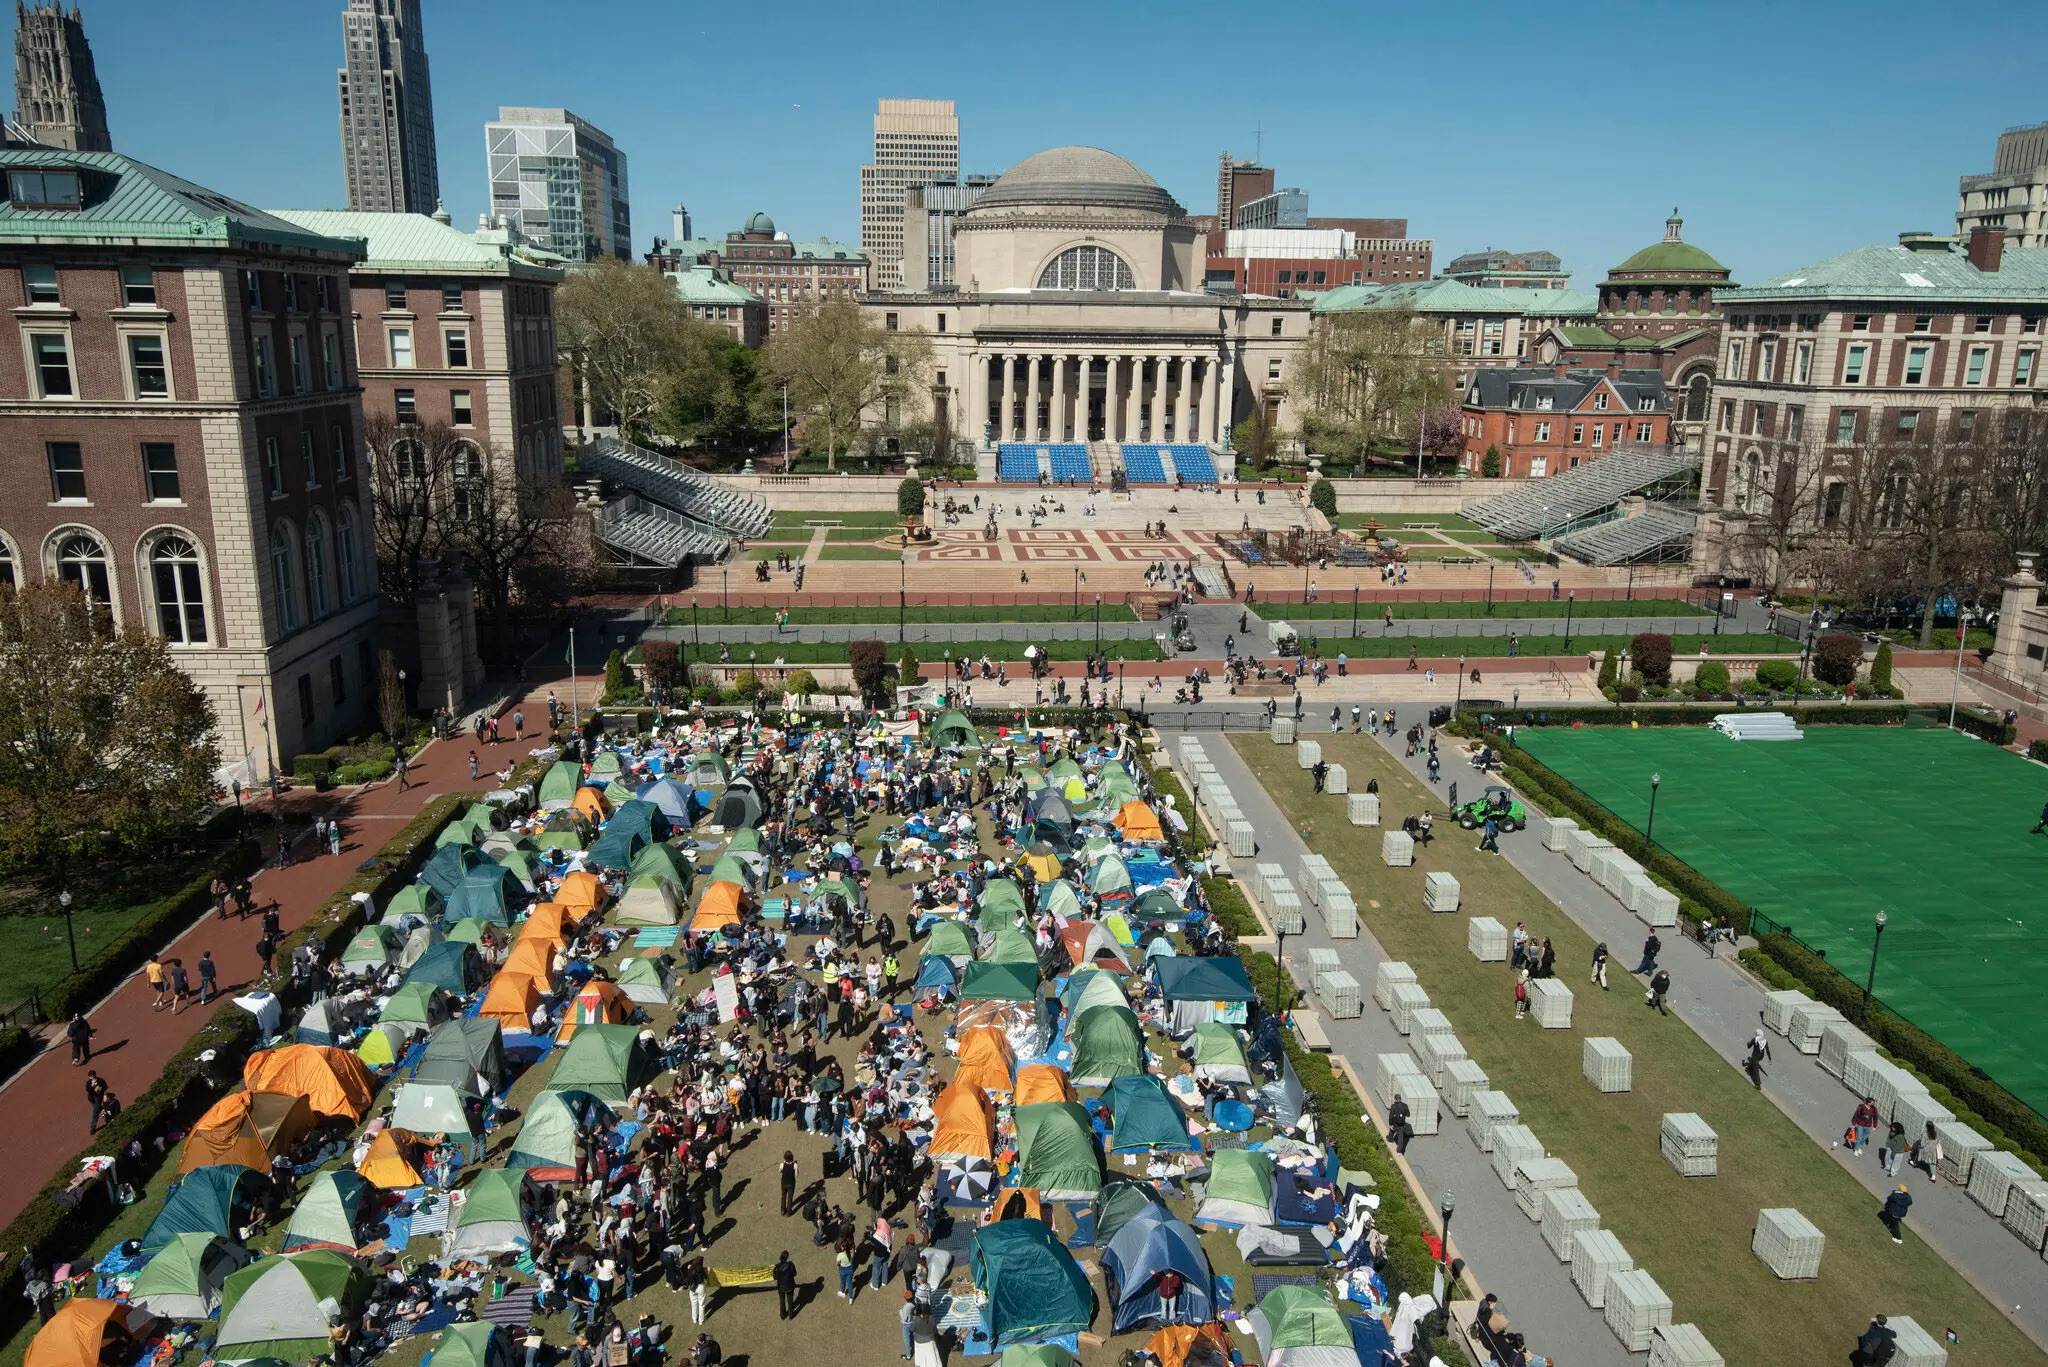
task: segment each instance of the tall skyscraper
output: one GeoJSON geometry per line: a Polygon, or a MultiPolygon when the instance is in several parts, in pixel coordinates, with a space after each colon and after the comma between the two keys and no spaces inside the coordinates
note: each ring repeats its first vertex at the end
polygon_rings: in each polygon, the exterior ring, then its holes
{"type": "Polygon", "coordinates": [[[338,72],[341,132],[345,166],[347,207],[351,210],[432,213],[440,201],[429,65],[423,38],[420,0],[348,0],[344,15],[345,64],[338,72]]]}
{"type": "Polygon", "coordinates": [[[498,119],[486,124],[487,163],[493,215],[510,219],[529,240],[573,260],[591,260],[608,255],[633,260],[628,199],[627,159],[606,134],[566,109],[501,107],[498,119]]]}
{"type": "Polygon", "coordinates": [[[877,291],[902,288],[904,244],[904,192],[909,186],[956,181],[959,174],[959,124],[951,100],[881,99],[873,124],[874,160],[861,168],[861,244],[873,266],[873,286],[877,291]]]}
{"type": "Polygon", "coordinates": [[[58,1],[26,7],[17,1],[18,23],[16,39],[16,123],[39,144],[72,150],[105,152],[112,151],[103,101],[89,44],[83,32],[82,17],[75,3],[67,15],[58,1]]]}

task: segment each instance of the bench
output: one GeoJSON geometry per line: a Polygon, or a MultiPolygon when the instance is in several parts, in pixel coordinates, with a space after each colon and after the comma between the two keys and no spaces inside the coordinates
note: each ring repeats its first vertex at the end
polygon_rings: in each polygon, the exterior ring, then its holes
{"type": "Polygon", "coordinates": [[[1331,1051],[1331,1044],[1315,1010],[1305,1007],[1292,1011],[1289,1017],[1290,1023],[1300,1038],[1302,1045],[1313,1052],[1327,1053],[1331,1051]]]}
{"type": "Polygon", "coordinates": [[[805,527],[813,529],[820,528],[840,528],[845,525],[842,519],[834,518],[807,518],[804,523],[805,527]]]}

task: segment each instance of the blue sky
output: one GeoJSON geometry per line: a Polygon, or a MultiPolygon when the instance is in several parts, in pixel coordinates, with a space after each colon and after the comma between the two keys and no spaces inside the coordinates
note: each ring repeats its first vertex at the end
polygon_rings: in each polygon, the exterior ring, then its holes
{"type": "MultiPolygon", "coordinates": [[[[1408,217],[1411,233],[1435,239],[1438,263],[1480,247],[1552,248],[1588,289],[1611,264],[1658,237],[1674,203],[1684,212],[1687,235],[1750,281],[1909,229],[1951,229],[1957,175],[1990,170],[1996,134],[2007,125],[2048,119],[2038,75],[2048,50],[2048,7],[2010,6],[1988,21],[1925,5],[1780,3],[1503,5],[1040,3],[1024,7],[786,3],[767,5],[425,0],[443,195],[458,224],[471,224],[487,202],[482,127],[500,104],[566,105],[610,133],[628,155],[636,251],[668,232],[670,206],[686,201],[700,235],[719,235],[761,208],[795,236],[858,240],[858,180],[878,96],[954,98],[962,121],[963,170],[997,172],[1039,149],[1070,142],[1106,146],[1145,167],[1193,212],[1213,212],[1217,154],[1262,152],[1283,183],[1308,189],[1312,214],[1408,217]]],[[[338,207],[342,201],[335,72],[340,59],[340,0],[83,0],[117,148],[263,207],[338,207]]]]}

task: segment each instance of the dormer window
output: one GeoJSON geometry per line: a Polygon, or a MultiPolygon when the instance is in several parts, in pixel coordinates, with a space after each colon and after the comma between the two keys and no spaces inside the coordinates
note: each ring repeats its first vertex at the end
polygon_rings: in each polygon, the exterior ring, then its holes
{"type": "Polygon", "coordinates": [[[1608,395],[1604,390],[1595,394],[1595,400],[1594,407],[1596,411],[1606,411],[1608,407],[1608,395]]]}
{"type": "Polygon", "coordinates": [[[15,208],[29,210],[55,210],[76,211],[82,207],[82,196],[79,174],[74,170],[54,170],[9,170],[8,175],[9,201],[15,208]]]}

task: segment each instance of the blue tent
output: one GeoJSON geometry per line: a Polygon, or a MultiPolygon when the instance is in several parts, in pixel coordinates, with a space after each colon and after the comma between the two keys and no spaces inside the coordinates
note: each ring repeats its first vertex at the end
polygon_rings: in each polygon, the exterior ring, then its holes
{"type": "Polygon", "coordinates": [[[1180,1274],[1184,1282],[1174,1312],[1174,1322],[1203,1324],[1215,1317],[1213,1274],[1194,1230],[1169,1214],[1155,1208],[1140,1211],[1120,1228],[1104,1250],[1102,1260],[1113,1290],[1112,1333],[1121,1333],[1143,1325],[1165,1325],[1164,1306],[1157,1289],[1160,1276],[1169,1270],[1180,1274]]]}
{"type": "Polygon", "coordinates": [[[693,789],[673,778],[664,778],[639,788],[636,800],[647,801],[660,810],[674,826],[685,828],[692,824],[702,805],[695,802],[693,789]]]}
{"type": "Polygon", "coordinates": [[[457,995],[466,995],[479,985],[485,975],[474,945],[466,941],[448,940],[434,944],[424,952],[405,975],[404,982],[424,982],[457,995]]]}
{"type": "Polygon", "coordinates": [[[422,868],[417,881],[428,886],[445,901],[461,883],[471,869],[491,863],[487,856],[469,845],[451,843],[440,846],[422,868]]]}
{"type": "Polygon", "coordinates": [[[164,1204],[142,1239],[142,1252],[153,1253],[168,1245],[175,1234],[198,1233],[236,1237],[266,1177],[241,1164],[221,1164],[197,1168],[175,1184],[166,1196],[164,1204]]]}
{"type": "Polygon", "coordinates": [[[950,958],[944,955],[928,954],[921,958],[914,992],[920,994],[929,991],[958,992],[959,975],[950,958]]]}

